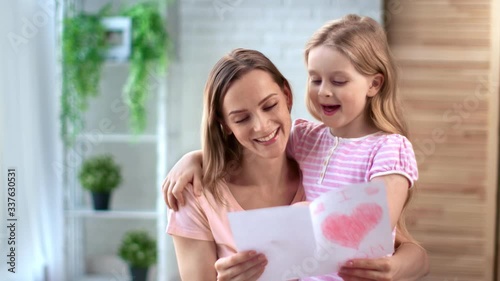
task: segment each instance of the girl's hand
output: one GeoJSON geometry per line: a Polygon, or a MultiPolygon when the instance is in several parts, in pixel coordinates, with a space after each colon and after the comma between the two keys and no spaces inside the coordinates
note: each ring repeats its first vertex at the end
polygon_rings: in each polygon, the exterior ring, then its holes
{"type": "Polygon", "coordinates": [[[254,251],[246,251],[237,253],[228,257],[221,258],[215,262],[215,268],[217,272],[217,281],[224,281],[228,280],[235,281],[255,281],[260,277],[264,270],[267,263],[266,257],[262,254],[258,254],[254,251]]]}
{"type": "Polygon", "coordinates": [[[186,154],[174,165],[163,182],[162,189],[164,200],[168,207],[177,212],[179,205],[181,206],[185,204],[184,198],[182,194],[183,190],[191,183],[193,186],[195,195],[200,196],[202,192],[202,187],[201,183],[202,175],[202,151],[195,151],[186,154]]]}
{"type": "Polygon", "coordinates": [[[340,269],[339,274],[345,281],[394,281],[399,269],[399,266],[396,259],[392,259],[392,257],[382,257],[384,258],[370,259],[355,259],[348,262],[340,269]]]}

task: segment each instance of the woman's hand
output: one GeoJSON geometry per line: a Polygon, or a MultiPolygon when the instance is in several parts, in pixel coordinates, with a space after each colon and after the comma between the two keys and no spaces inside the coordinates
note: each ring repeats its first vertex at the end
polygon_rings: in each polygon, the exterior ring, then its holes
{"type": "Polygon", "coordinates": [[[255,281],[260,277],[264,270],[267,263],[266,257],[262,254],[258,254],[254,251],[247,251],[243,252],[240,252],[230,256],[222,258],[216,261],[215,266],[217,273],[217,281],[255,281]]]}
{"type": "Polygon", "coordinates": [[[202,151],[193,151],[183,156],[172,168],[163,182],[162,189],[164,200],[168,207],[177,212],[179,205],[181,206],[185,204],[184,198],[182,194],[183,190],[191,183],[193,186],[195,195],[200,196],[202,192],[202,186],[201,182],[202,176],[202,151]]]}
{"type": "Polygon", "coordinates": [[[396,280],[395,278],[400,268],[398,259],[394,259],[391,257],[382,257],[384,258],[370,259],[355,259],[348,262],[340,269],[339,274],[345,281],[391,281],[396,280]]]}

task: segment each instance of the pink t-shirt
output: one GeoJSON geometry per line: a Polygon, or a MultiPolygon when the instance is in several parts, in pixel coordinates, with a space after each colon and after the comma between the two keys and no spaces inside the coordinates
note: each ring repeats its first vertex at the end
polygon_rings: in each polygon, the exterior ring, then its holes
{"type": "MultiPolygon", "coordinates": [[[[299,119],[295,121],[287,148],[288,154],[297,161],[302,172],[304,190],[308,201],[312,201],[324,193],[346,185],[367,182],[371,181],[375,177],[393,174],[399,174],[407,178],[409,188],[413,186],[418,177],[418,170],[414,152],[411,144],[407,138],[398,134],[390,134],[379,132],[358,138],[342,138],[333,136],[327,126],[299,119]]],[[[334,273],[327,276],[305,278],[300,280],[343,280],[334,273]]]]}
{"type": "MultiPolygon", "coordinates": [[[[169,210],[168,215],[169,216],[167,230],[167,234],[199,240],[212,241],[216,244],[217,254],[218,258],[225,257],[238,252],[230,229],[227,213],[231,212],[244,211],[225,184],[221,184],[221,193],[227,204],[223,205],[217,204],[214,198],[210,192],[206,192],[200,197],[195,196],[192,186],[188,187],[184,193],[186,205],[181,207],[175,212],[169,210]]],[[[293,203],[304,201],[305,197],[302,186],[300,186],[292,202],[293,203]]]]}
{"type": "Polygon", "coordinates": [[[371,181],[375,177],[393,174],[400,174],[408,179],[409,187],[413,186],[418,177],[418,170],[414,152],[411,144],[407,138],[398,134],[390,134],[379,132],[358,138],[341,138],[332,135],[328,127],[323,124],[319,124],[300,119],[295,121],[287,150],[290,156],[296,160],[302,172],[304,188],[308,202],[329,191],[346,185],[367,182],[371,181]]]}

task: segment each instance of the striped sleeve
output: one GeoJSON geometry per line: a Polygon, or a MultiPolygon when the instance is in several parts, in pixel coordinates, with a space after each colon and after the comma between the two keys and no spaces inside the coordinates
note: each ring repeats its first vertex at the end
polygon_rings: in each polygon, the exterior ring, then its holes
{"type": "Polygon", "coordinates": [[[367,175],[369,181],[376,177],[394,174],[399,174],[407,178],[409,182],[409,188],[413,187],[418,178],[418,169],[413,148],[410,142],[406,137],[395,134],[387,136],[383,142],[379,145],[372,156],[372,164],[367,175]]]}
{"type": "Polygon", "coordinates": [[[185,198],[186,205],[182,206],[176,211],[168,210],[168,219],[167,232],[168,234],[192,239],[208,241],[215,241],[209,225],[208,219],[200,203],[200,200],[204,200],[204,197],[197,197],[194,195],[193,186],[188,186],[183,194],[185,198]]]}
{"type": "Polygon", "coordinates": [[[301,141],[306,133],[307,128],[309,121],[302,119],[298,119],[293,122],[293,123],[286,149],[287,153],[287,155],[296,160],[297,160],[297,150],[301,145],[301,141]]]}

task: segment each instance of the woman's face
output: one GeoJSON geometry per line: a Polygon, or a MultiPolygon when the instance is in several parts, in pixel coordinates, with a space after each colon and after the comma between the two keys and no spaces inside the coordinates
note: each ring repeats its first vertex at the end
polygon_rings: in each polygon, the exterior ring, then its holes
{"type": "Polygon", "coordinates": [[[236,138],[243,148],[244,155],[252,155],[259,156],[263,158],[274,158],[282,156],[285,152],[291,127],[291,119],[288,104],[291,104],[291,96],[287,89],[285,92],[278,86],[267,72],[260,70],[252,70],[234,82],[227,92],[223,101],[222,109],[225,125],[225,129],[226,133],[233,134],[236,138]]]}

